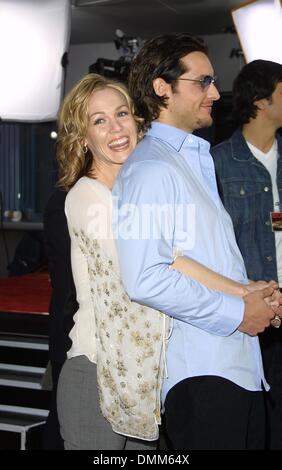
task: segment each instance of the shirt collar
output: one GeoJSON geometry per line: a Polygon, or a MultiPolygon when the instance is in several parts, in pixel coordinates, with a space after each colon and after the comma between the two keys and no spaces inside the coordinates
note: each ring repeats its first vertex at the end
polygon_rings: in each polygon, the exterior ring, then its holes
{"type": "Polygon", "coordinates": [[[172,146],[178,153],[185,142],[185,146],[193,146],[197,145],[206,146],[208,150],[210,146],[209,142],[208,142],[201,138],[185,131],[179,128],[166,124],[154,121],[151,125],[150,129],[146,133],[146,135],[151,136],[157,138],[166,142],[171,146],[172,146]]]}

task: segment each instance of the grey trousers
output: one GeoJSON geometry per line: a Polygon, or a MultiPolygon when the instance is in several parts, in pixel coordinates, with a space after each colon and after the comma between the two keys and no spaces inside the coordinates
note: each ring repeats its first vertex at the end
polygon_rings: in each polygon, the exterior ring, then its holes
{"type": "Polygon", "coordinates": [[[82,355],[67,360],[64,364],[59,379],[57,397],[58,414],[62,436],[65,444],[65,450],[154,450],[157,446],[157,441],[151,442],[128,438],[113,432],[111,426],[103,416],[100,409],[97,386],[97,381],[96,364],[89,361],[87,357],[82,355]]]}

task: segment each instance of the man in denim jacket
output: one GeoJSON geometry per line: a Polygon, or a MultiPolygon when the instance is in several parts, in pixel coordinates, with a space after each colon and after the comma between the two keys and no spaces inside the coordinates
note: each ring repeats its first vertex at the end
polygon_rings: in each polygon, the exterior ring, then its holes
{"type": "MultiPolygon", "coordinates": [[[[276,132],[282,125],[282,64],[264,60],[256,60],[244,66],[235,81],[233,89],[233,103],[234,113],[240,126],[229,139],[214,147],[211,152],[214,158],[219,184],[224,204],[232,219],[238,244],[244,259],[249,279],[278,280],[280,288],[282,287],[282,219],[278,219],[278,227],[281,221],[280,231],[273,231],[270,212],[282,212],[282,137],[276,132]]],[[[282,331],[271,328],[260,336],[266,375],[272,390],[267,394],[268,410],[268,448],[282,450],[282,331]]]]}

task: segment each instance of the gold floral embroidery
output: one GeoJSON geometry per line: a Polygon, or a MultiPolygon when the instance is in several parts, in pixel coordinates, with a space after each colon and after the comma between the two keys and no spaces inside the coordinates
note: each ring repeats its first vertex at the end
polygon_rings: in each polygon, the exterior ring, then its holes
{"type": "Polygon", "coordinates": [[[110,294],[110,291],[108,287],[108,283],[104,282],[103,285],[103,291],[109,298],[110,294]]]}
{"type": "Polygon", "coordinates": [[[160,391],[163,372],[162,352],[163,344],[162,336],[164,319],[163,315],[147,307],[132,302],[124,291],[117,263],[108,257],[107,252],[103,250],[103,242],[99,240],[93,240],[82,230],[74,229],[74,234],[82,252],[87,258],[89,278],[97,331],[95,333],[97,340],[97,376],[101,410],[106,419],[111,423],[113,430],[119,433],[143,439],[153,440],[158,437],[158,423],[160,423],[160,391]]]}
{"type": "Polygon", "coordinates": [[[124,361],[117,361],[116,366],[118,371],[118,375],[121,376],[125,377],[127,372],[128,372],[128,370],[125,366],[123,362],[124,361]]]}
{"type": "Polygon", "coordinates": [[[117,293],[117,288],[116,283],[112,282],[111,281],[110,286],[111,292],[115,293],[116,291],[117,293]]]}
{"type": "Polygon", "coordinates": [[[149,382],[143,382],[143,383],[139,385],[138,389],[138,393],[139,393],[141,399],[143,400],[146,398],[150,397],[151,392],[152,388],[152,384],[149,382]]]}
{"type": "Polygon", "coordinates": [[[118,317],[122,318],[122,313],[123,309],[122,305],[119,302],[113,301],[111,303],[111,310],[115,316],[120,316],[118,317]]]}

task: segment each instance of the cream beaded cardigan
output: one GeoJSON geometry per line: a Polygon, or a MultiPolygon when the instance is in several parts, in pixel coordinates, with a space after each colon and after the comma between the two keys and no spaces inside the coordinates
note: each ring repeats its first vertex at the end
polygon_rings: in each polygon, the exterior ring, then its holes
{"type": "Polygon", "coordinates": [[[158,439],[158,425],[160,421],[160,391],[164,365],[164,341],[169,319],[159,312],[131,301],[123,289],[120,275],[117,254],[111,228],[112,202],[110,190],[99,181],[83,176],[68,193],[65,208],[71,240],[71,249],[72,267],[79,308],[74,318],[75,324],[70,334],[73,343],[67,357],[84,354],[93,362],[97,363],[97,375],[101,410],[104,416],[110,423],[114,431],[129,436],[149,440],[158,439]]]}

